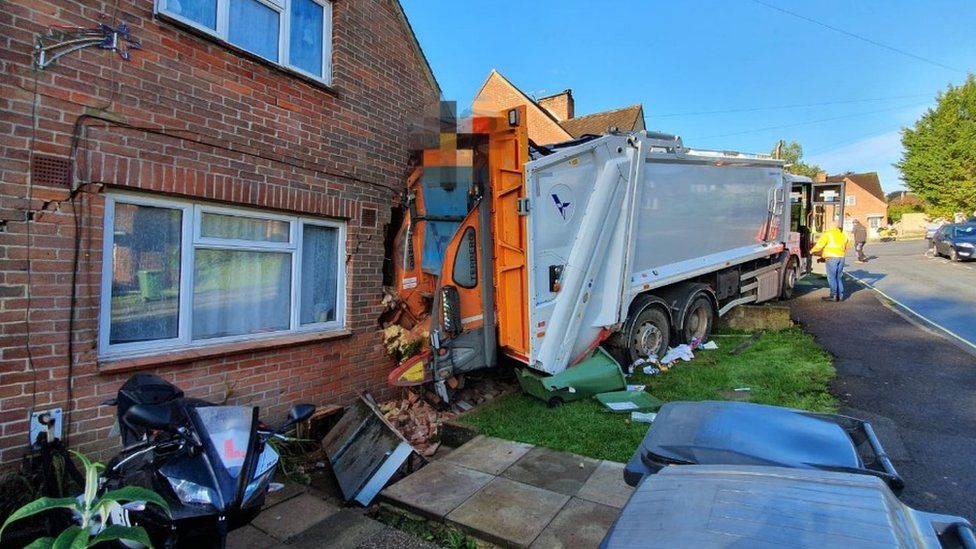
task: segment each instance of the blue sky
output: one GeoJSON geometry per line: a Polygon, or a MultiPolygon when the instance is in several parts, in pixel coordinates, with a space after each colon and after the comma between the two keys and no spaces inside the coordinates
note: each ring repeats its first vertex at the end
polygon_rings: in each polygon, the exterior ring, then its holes
{"type": "Polygon", "coordinates": [[[965,79],[965,70],[976,71],[976,4],[971,0],[910,1],[906,0],[820,1],[760,0],[934,62],[928,63],[828,29],[749,0],[723,0],[598,2],[578,0],[558,2],[401,0],[446,97],[466,107],[493,67],[529,94],[537,97],[572,88],[579,115],[642,102],[648,128],[681,135],[689,147],[768,152],[778,139],[797,140],[804,146],[806,160],[817,162],[832,173],[847,171],[878,171],[886,192],[902,187],[892,164],[901,156],[899,129],[912,123],[933,104],[939,90],[965,79]]]}

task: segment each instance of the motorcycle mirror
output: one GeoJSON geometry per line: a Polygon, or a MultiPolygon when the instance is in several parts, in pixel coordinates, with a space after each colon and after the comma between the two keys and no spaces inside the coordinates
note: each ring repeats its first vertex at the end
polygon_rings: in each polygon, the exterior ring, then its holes
{"type": "Polygon", "coordinates": [[[310,418],[317,408],[311,404],[296,404],[289,410],[286,422],[286,426],[290,426],[305,421],[310,418]]]}
{"type": "Polygon", "coordinates": [[[171,432],[175,432],[175,428],[173,424],[172,412],[169,406],[163,405],[135,404],[127,410],[123,418],[127,423],[153,429],[171,432]]]}

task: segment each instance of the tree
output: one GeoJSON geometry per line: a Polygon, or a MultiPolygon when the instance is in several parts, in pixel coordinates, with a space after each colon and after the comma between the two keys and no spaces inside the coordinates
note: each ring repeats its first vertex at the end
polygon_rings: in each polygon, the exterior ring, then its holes
{"type": "Polygon", "coordinates": [[[792,141],[787,145],[785,140],[781,140],[770,153],[776,158],[786,160],[788,165],[787,168],[790,173],[812,177],[823,170],[818,165],[805,163],[801,161],[803,154],[802,146],[796,141],[792,141]]]}
{"type": "Polygon", "coordinates": [[[914,128],[903,128],[902,135],[903,155],[901,161],[893,165],[901,171],[906,186],[929,204],[929,214],[949,216],[954,212],[963,212],[969,215],[976,207],[976,76],[969,74],[964,84],[957,86],[950,85],[947,90],[938,94],[936,107],[927,111],[916,123],[914,128]]]}

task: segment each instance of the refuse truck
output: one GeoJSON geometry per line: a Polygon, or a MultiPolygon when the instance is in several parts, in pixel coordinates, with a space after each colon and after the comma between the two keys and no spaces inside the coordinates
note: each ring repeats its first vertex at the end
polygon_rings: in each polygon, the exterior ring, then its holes
{"type": "Polygon", "coordinates": [[[691,149],[678,136],[643,131],[589,135],[564,143],[538,146],[528,140],[524,107],[491,116],[471,118],[437,149],[426,150],[407,180],[403,221],[394,240],[395,322],[426,338],[426,349],[400,364],[389,376],[390,384],[404,386],[435,382],[443,397],[445,382],[461,374],[497,365],[500,357],[509,357],[542,374],[557,374],[590,356],[600,345],[622,364],[660,355],[679,343],[707,339],[717,318],[739,305],[790,297],[798,279],[810,270],[811,227],[826,204],[844,206],[835,182],[819,184],[786,171],[784,162],[766,155],[691,149]]]}

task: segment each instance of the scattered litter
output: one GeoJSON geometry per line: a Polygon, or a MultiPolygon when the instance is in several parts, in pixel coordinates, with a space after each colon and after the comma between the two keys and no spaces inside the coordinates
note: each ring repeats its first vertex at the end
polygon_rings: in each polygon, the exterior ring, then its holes
{"type": "Polygon", "coordinates": [[[671,364],[679,360],[685,361],[689,361],[693,360],[694,356],[691,345],[686,344],[682,344],[676,347],[669,348],[666,354],[661,358],[660,363],[663,364],[671,364]]]}
{"type": "Polygon", "coordinates": [[[652,366],[644,366],[642,370],[645,375],[656,375],[660,373],[661,371],[658,367],[652,366]]]}
{"type": "Polygon", "coordinates": [[[750,392],[752,388],[748,387],[742,387],[733,389],[735,392],[750,392]]]}
{"type": "Polygon", "coordinates": [[[714,350],[718,349],[718,345],[712,340],[709,341],[701,345],[700,348],[708,350],[714,350]]]}
{"type": "Polygon", "coordinates": [[[626,391],[644,391],[646,387],[646,385],[627,385],[626,387],[626,391]]]}
{"type": "Polygon", "coordinates": [[[472,409],[473,407],[471,404],[465,401],[461,400],[456,403],[457,407],[460,409],[464,412],[466,412],[472,409]]]}
{"type": "Polygon", "coordinates": [[[663,404],[661,401],[644,391],[617,391],[598,394],[595,398],[608,409],[614,412],[641,411],[653,411],[659,409],[663,404]]]}
{"type": "Polygon", "coordinates": [[[655,420],[657,413],[653,412],[638,412],[636,411],[631,413],[630,419],[632,422],[647,423],[651,423],[655,420]]]}

